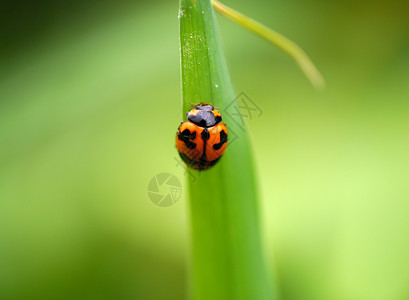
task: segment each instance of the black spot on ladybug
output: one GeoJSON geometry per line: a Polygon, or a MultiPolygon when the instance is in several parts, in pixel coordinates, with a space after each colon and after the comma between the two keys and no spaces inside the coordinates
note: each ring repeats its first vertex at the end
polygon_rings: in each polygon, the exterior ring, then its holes
{"type": "Polygon", "coordinates": [[[220,142],[213,145],[213,149],[215,150],[219,150],[223,145],[223,144],[227,142],[227,135],[225,131],[223,129],[220,133],[220,142]]]}
{"type": "Polygon", "coordinates": [[[200,123],[199,121],[197,125],[201,127],[206,127],[207,126],[207,122],[205,120],[201,120],[200,123]]]}
{"type": "Polygon", "coordinates": [[[192,150],[196,148],[196,143],[189,141],[192,140],[196,137],[196,132],[190,133],[191,132],[187,129],[186,129],[182,132],[178,131],[178,139],[184,142],[187,148],[192,150]]]}
{"type": "Polygon", "coordinates": [[[190,133],[189,129],[185,129],[182,133],[183,136],[190,137],[193,139],[195,138],[196,134],[195,130],[193,133],[190,133]]]}
{"type": "Polygon", "coordinates": [[[202,139],[205,141],[207,141],[210,137],[209,133],[207,129],[208,128],[204,128],[204,129],[201,134],[202,139]]]}
{"type": "Polygon", "coordinates": [[[201,158],[200,159],[199,164],[199,168],[200,170],[204,170],[206,167],[207,163],[206,154],[206,150],[205,152],[207,140],[209,140],[210,136],[210,135],[207,128],[204,128],[201,134],[201,136],[204,142],[203,149],[203,153],[201,158]]]}

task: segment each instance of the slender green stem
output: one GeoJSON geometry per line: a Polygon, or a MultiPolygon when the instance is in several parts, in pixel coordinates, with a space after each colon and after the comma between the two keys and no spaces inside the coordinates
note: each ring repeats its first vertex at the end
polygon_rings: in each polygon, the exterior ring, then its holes
{"type": "Polygon", "coordinates": [[[215,0],[212,0],[212,5],[217,11],[236,22],[242,26],[262,37],[270,42],[293,58],[314,86],[316,88],[320,90],[325,87],[325,82],[322,76],[305,52],[297,45],[293,42],[282,35],[260,23],[215,0]]]}
{"type": "Polygon", "coordinates": [[[189,194],[189,207],[191,218],[192,248],[191,291],[194,300],[278,300],[277,285],[271,279],[269,268],[264,259],[260,227],[257,186],[252,158],[250,141],[245,130],[240,126],[233,112],[237,112],[236,97],[225,59],[211,1],[207,0],[180,0],[179,8],[182,94],[183,102],[183,118],[192,105],[188,103],[208,102],[219,107],[228,130],[228,145],[225,153],[219,162],[211,169],[201,172],[190,170],[188,178],[189,194]]]}

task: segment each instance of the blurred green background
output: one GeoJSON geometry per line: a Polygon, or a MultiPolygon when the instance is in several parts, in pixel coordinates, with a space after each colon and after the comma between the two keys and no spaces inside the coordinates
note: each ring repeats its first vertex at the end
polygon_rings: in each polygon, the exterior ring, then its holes
{"type": "MultiPolygon", "coordinates": [[[[177,1],[17,1],[0,1],[0,299],[186,299],[188,282],[189,226],[184,170],[175,161],[174,135],[181,116],[177,1]],[[149,179],[161,172],[173,173],[182,181],[184,190],[180,201],[168,208],[159,208],[149,201],[146,190],[149,179]]],[[[267,43],[222,17],[218,17],[227,58],[237,93],[244,91],[264,111],[261,117],[248,120],[258,174],[266,253],[270,268],[277,276],[284,299],[401,300],[409,298],[409,3],[405,1],[266,1],[225,0],[227,4],[270,26],[298,43],[310,56],[326,78],[328,88],[322,94],[315,91],[293,61],[267,43]]]]}

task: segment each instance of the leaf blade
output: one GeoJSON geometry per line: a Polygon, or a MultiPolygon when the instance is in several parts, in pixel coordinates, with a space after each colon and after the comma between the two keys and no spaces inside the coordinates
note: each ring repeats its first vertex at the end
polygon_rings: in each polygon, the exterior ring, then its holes
{"type": "Polygon", "coordinates": [[[228,107],[234,107],[235,94],[221,46],[219,34],[210,0],[181,0],[179,13],[180,27],[181,71],[183,107],[183,114],[191,109],[189,102],[209,102],[218,107],[223,115],[223,121],[227,124],[230,138],[234,131],[237,138],[227,149],[221,161],[211,169],[204,172],[190,171],[194,178],[188,176],[189,188],[193,252],[193,294],[195,299],[271,299],[275,298],[264,260],[259,226],[258,207],[258,198],[250,145],[246,131],[239,126],[231,115],[224,111],[228,107]]]}

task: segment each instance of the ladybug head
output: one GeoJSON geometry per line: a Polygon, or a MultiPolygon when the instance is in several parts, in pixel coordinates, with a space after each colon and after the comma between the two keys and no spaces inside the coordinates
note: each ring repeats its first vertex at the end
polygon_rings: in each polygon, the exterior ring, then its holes
{"type": "Polygon", "coordinates": [[[201,127],[210,127],[214,126],[220,122],[221,122],[222,118],[221,114],[210,104],[206,103],[201,103],[197,105],[195,105],[195,108],[190,111],[187,115],[187,119],[191,122],[201,127]]]}
{"type": "Polygon", "coordinates": [[[212,111],[214,110],[214,106],[210,105],[212,104],[205,103],[201,103],[197,105],[194,107],[198,110],[208,110],[212,111]]]}

